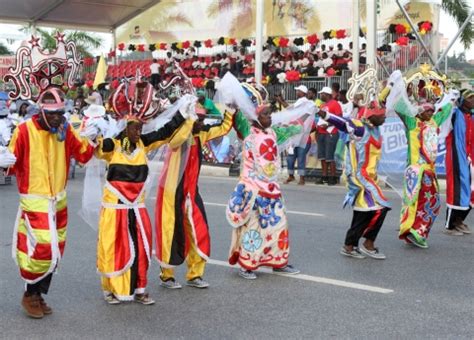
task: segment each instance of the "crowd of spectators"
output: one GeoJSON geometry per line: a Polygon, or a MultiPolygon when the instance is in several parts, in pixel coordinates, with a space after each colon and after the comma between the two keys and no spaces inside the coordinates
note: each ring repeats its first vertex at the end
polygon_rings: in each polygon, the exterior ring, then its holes
{"type": "MultiPolygon", "coordinates": [[[[223,52],[205,56],[197,56],[196,51],[193,47],[186,50],[181,49],[167,52],[165,57],[161,59],[154,59],[149,67],[154,85],[162,80],[168,80],[174,74],[174,63],[177,62],[189,78],[201,78],[215,80],[222,78],[225,73],[229,71],[240,79],[253,77],[255,69],[255,54],[235,45],[229,53],[223,52]]],[[[277,48],[273,46],[264,46],[262,54],[263,75],[268,76],[270,82],[278,82],[277,75],[290,71],[297,71],[312,77],[320,77],[338,75],[344,70],[350,70],[352,61],[352,43],[349,44],[348,48],[344,48],[341,42],[336,47],[332,45],[328,47],[324,44],[311,46],[306,50],[286,48],[277,48]]],[[[365,64],[365,53],[366,45],[362,44],[360,52],[360,62],[365,64]]]]}

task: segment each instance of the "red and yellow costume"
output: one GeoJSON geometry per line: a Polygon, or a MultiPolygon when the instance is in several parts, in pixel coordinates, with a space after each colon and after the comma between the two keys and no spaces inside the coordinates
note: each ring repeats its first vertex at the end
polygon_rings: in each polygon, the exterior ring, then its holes
{"type": "Polygon", "coordinates": [[[112,293],[117,299],[125,301],[132,300],[136,294],[144,294],[147,283],[147,275],[152,245],[152,233],[150,219],[145,204],[145,183],[148,176],[147,153],[169,142],[171,147],[181,144],[188,137],[193,121],[189,120],[180,127],[185,119],[178,113],[172,120],[159,130],[151,133],[142,135],[133,152],[129,155],[124,151],[123,138],[101,140],[96,153],[97,157],[106,161],[108,165],[107,177],[102,199],[102,209],[100,214],[97,257],[97,267],[102,276],[102,288],[105,293],[112,293]]]}
{"type": "Polygon", "coordinates": [[[166,169],[162,174],[158,191],[156,214],[156,256],[162,268],[161,277],[163,281],[174,279],[174,272],[172,268],[183,263],[186,258],[188,267],[187,280],[191,280],[204,276],[205,263],[210,254],[210,240],[206,215],[203,202],[198,189],[198,180],[202,159],[202,145],[211,140],[227,134],[232,126],[232,115],[226,111],[224,119],[219,125],[207,126],[199,133],[192,135],[191,140],[177,148],[171,150],[166,160],[167,164],[166,169]]]}
{"type": "Polygon", "coordinates": [[[39,123],[39,116],[33,116],[32,119],[20,124],[13,134],[9,149],[17,158],[16,164],[10,169],[15,172],[20,198],[20,205],[15,227],[13,245],[13,254],[19,267],[21,276],[27,283],[32,284],[38,282],[54,271],[62,256],[66,240],[67,222],[67,199],[65,190],[67,182],[70,161],[72,157],[82,163],[86,163],[93,155],[94,147],[86,140],[82,140],[69,124],[65,130],[65,141],[59,141],[57,135],[43,129],[39,123]]]}

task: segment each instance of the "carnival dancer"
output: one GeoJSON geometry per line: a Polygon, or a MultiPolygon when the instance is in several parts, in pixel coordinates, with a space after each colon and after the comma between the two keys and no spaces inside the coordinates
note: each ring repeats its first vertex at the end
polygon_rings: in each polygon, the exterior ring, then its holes
{"type": "Polygon", "coordinates": [[[391,208],[380,187],[377,182],[377,168],[382,152],[382,139],[380,127],[385,121],[385,109],[380,108],[378,103],[374,101],[365,108],[362,120],[346,119],[324,111],[319,112],[320,117],[334,126],[339,130],[349,135],[350,141],[346,144],[347,148],[345,166],[345,176],[347,177],[348,191],[344,201],[344,207],[349,204],[353,207],[353,216],[351,226],[346,235],[344,245],[340,251],[342,255],[362,260],[366,256],[381,260],[387,258],[375,245],[376,238],[382,226],[387,213],[391,208]],[[365,240],[359,247],[359,239],[364,236],[365,240]]]}
{"type": "Polygon", "coordinates": [[[37,101],[42,111],[18,126],[13,135],[9,147],[11,160],[12,153],[16,159],[9,172],[15,173],[20,197],[20,205],[15,227],[13,243],[13,254],[19,267],[21,277],[27,284],[21,303],[29,317],[40,318],[47,314],[51,314],[52,310],[45,302],[42,295],[48,293],[53,273],[59,264],[65,247],[67,226],[67,202],[66,187],[71,156],[84,164],[93,156],[94,148],[89,141],[79,137],[64,118],[65,108],[62,92],[55,88],[44,90],[37,101]]]}
{"type": "Polygon", "coordinates": [[[213,139],[226,135],[232,127],[233,114],[225,111],[224,118],[219,124],[207,125],[203,122],[206,118],[215,119],[215,115],[208,115],[197,102],[195,108],[198,118],[192,128],[192,133],[187,141],[177,148],[170,148],[166,160],[166,168],[161,175],[157,198],[156,215],[156,255],[161,267],[161,286],[173,289],[182,287],[175,279],[173,268],[181,264],[186,260],[188,268],[186,276],[186,285],[198,288],[206,288],[210,285],[203,279],[206,262],[210,255],[210,239],[206,214],[202,198],[199,193],[198,182],[202,159],[202,148],[205,143],[213,139]]]}
{"type": "Polygon", "coordinates": [[[234,121],[234,127],[239,137],[243,141],[242,162],[242,168],[239,181],[230,199],[226,212],[228,222],[233,228],[229,259],[230,264],[240,264],[239,275],[246,279],[256,279],[255,270],[262,266],[272,267],[274,272],[289,274],[296,274],[300,271],[287,263],[290,252],[288,230],[288,223],[278,180],[278,176],[281,163],[277,146],[299,132],[301,127],[294,125],[286,127],[272,127],[272,113],[274,109],[269,105],[259,105],[256,110],[257,120],[250,122],[240,111],[236,115],[234,121]]]}
{"type": "Polygon", "coordinates": [[[408,147],[407,158],[407,167],[404,174],[404,191],[401,210],[399,238],[421,248],[428,248],[427,240],[430,230],[439,214],[440,206],[439,190],[435,167],[435,162],[437,157],[439,128],[451,115],[453,104],[449,103],[436,113],[434,104],[426,102],[418,106],[418,114],[413,116],[405,100],[401,98],[395,102],[393,109],[401,119],[405,127],[408,147]]]}
{"type": "MultiPolygon", "coordinates": [[[[186,140],[191,130],[193,120],[188,120],[183,124],[185,118],[179,112],[163,127],[153,132],[142,134],[143,123],[154,117],[148,113],[151,103],[150,98],[146,94],[138,100],[140,107],[131,106],[131,112],[127,109],[122,111],[118,102],[134,91],[130,91],[124,94],[113,94],[112,99],[116,118],[126,121],[126,128],[115,138],[100,139],[96,153],[96,157],[106,161],[108,168],[102,199],[102,208],[100,214],[97,253],[97,267],[100,274],[105,301],[110,304],[118,304],[124,301],[133,301],[149,306],[155,302],[146,292],[148,270],[152,247],[152,231],[150,219],[145,204],[145,189],[149,171],[147,159],[147,154],[168,142],[170,147],[176,147],[186,140]],[[148,114],[145,118],[144,112],[148,114]]],[[[147,83],[145,91],[153,91],[152,85],[147,83]]],[[[128,85],[129,89],[134,86],[133,82],[128,85]]],[[[128,98],[128,102],[133,102],[134,98],[128,98]]]]}
{"type": "Polygon", "coordinates": [[[447,213],[445,234],[449,235],[458,236],[471,233],[470,229],[464,222],[474,204],[474,92],[471,90],[462,90],[458,107],[456,108],[452,117],[452,129],[446,139],[446,172],[451,175],[447,177],[447,213]]]}

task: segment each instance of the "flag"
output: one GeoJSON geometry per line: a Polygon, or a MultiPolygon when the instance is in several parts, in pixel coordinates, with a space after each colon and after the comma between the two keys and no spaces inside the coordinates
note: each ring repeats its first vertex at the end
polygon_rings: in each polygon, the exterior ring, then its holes
{"type": "Polygon", "coordinates": [[[102,56],[101,56],[98,64],[94,81],[93,85],[93,89],[97,89],[98,85],[105,82],[105,80],[107,72],[107,65],[104,57],[102,56]]]}

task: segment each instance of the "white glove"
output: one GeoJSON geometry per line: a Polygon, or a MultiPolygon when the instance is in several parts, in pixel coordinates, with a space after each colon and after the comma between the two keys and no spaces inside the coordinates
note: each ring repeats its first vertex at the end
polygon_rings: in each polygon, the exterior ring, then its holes
{"type": "Polygon", "coordinates": [[[5,120],[1,120],[0,123],[0,145],[7,145],[11,138],[11,134],[12,136],[10,125],[5,122],[5,120]]]}
{"type": "Polygon", "coordinates": [[[91,125],[86,125],[86,126],[80,134],[81,136],[87,138],[91,140],[95,140],[96,139],[98,134],[99,134],[99,129],[93,124],[89,124],[91,125]]]}
{"type": "Polygon", "coordinates": [[[106,127],[105,131],[101,131],[104,138],[114,138],[120,134],[126,127],[126,121],[124,120],[120,120],[118,121],[109,116],[109,120],[110,121],[106,122],[106,127]]]}
{"type": "Polygon", "coordinates": [[[191,101],[185,104],[184,104],[180,110],[181,114],[182,114],[183,118],[188,119],[194,120],[194,121],[198,119],[197,115],[195,112],[195,102],[194,102],[191,101]]]}
{"type": "Polygon", "coordinates": [[[15,164],[16,162],[16,157],[5,147],[1,147],[0,145],[0,168],[7,168],[15,164]]]}

